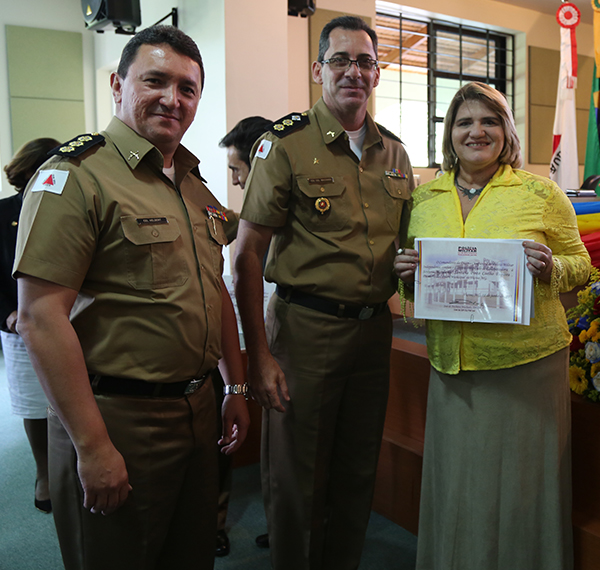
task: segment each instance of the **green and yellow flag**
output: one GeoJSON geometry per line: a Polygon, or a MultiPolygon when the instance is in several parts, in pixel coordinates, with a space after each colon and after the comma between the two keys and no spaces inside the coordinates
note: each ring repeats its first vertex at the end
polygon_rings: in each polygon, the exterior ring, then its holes
{"type": "Polygon", "coordinates": [[[584,176],[584,180],[593,175],[600,175],[600,79],[599,75],[600,71],[600,0],[592,0],[591,3],[594,10],[594,38],[595,58],[594,75],[592,83],[590,111],[588,125],[584,176]]]}

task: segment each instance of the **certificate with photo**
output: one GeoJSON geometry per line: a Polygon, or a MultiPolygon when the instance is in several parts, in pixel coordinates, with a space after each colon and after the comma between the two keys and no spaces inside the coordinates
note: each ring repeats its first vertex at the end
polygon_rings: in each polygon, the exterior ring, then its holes
{"type": "Polygon", "coordinates": [[[415,297],[414,314],[416,318],[456,321],[517,324],[528,325],[533,316],[533,279],[526,265],[526,257],[522,244],[524,240],[478,239],[423,238],[415,240],[415,248],[419,253],[419,263],[415,277],[415,297]]]}

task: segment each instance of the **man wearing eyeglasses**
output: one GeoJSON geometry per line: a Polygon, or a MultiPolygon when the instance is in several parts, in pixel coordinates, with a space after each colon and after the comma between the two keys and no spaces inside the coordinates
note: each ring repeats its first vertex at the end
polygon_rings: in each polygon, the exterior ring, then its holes
{"type": "Polygon", "coordinates": [[[318,61],[312,64],[313,81],[323,86],[323,96],[308,113],[293,113],[276,122],[257,145],[241,215],[235,263],[236,292],[245,334],[252,396],[263,406],[262,478],[273,569],[278,570],[357,569],[368,522],[387,401],[392,324],[387,301],[398,285],[392,274],[394,254],[406,231],[409,210],[406,205],[413,188],[411,164],[398,138],[374,122],[367,110],[367,101],[379,79],[376,33],[359,18],[345,16],[328,22],[321,34],[318,61]],[[262,313],[262,255],[271,241],[271,250],[265,272],[266,280],[277,283],[277,293],[271,300],[265,325],[262,313]]]}

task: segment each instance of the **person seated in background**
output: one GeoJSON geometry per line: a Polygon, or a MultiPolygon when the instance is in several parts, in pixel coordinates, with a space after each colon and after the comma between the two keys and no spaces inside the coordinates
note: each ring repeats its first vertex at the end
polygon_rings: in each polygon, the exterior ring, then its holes
{"type": "MultiPolygon", "coordinates": [[[[415,238],[522,239],[528,269],[534,277],[535,314],[529,325],[427,320],[427,346],[431,367],[428,397],[418,538],[417,570],[437,570],[452,568],[464,570],[572,570],[572,564],[570,398],[568,370],[570,335],[559,294],[586,282],[590,271],[590,258],[578,232],[574,209],[562,190],[549,179],[521,170],[522,159],[513,114],[503,94],[487,84],[475,82],[463,86],[452,99],[444,123],[442,149],[444,175],[415,189],[407,245],[412,248],[415,238]]],[[[395,270],[404,283],[413,284],[419,257],[414,249],[403,249],[395,259],[395,270]]]]}
{"type": "Polygon", "coordinates": [[[34,495],[34,506],[44,513],[50,513],[52,509],[49,491],[48,474],[47,417],[46,411],[48,402],[29,358],[23,340],[17,333],[17,283],[12,277],[19,217],[22,205],[23,192],[27,184],[38,169],[49,157],[48,153],[61,144],[57,140],[50,138],[38,138],[27,143],[19,149],[8,165],[4,168],[8,181],[18,192],[13,196],[0,200],[0,333],[6,369],[9,392],[13,414],[23,418],[24,426],[36,465],[36,477],[34,495]]]}
{"type": "MultiPolygon", "coordinates": [[[[240,120],[232,130],[221,139],[219,146],[227,149],[228,167],[231,172],[232,184],[240,186],[243,191],[251,166],[250,152],[257,139],[272,125],[272,121],[259,116],[253,116],[240,120]]],[[[219,495],[217,529],[216,556],[222,557],[228,555],[230,551],[230,542],[226,530],[226,521],[232,485],[232,456],[225,454],[219,454],[219,495]]],[[[212,378],[216,396],[217,408],[219,411],[223,401],[223,380],[217,369],[212,378]]],[[[222,429],[219,422],[218,430],[222,429]]],[[[220,418],[219,412],[216,419],[220,418]]]]}

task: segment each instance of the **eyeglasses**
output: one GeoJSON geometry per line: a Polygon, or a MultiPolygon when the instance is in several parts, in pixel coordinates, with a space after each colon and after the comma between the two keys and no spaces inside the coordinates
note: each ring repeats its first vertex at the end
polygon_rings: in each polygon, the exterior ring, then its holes
{"type": "Polygon", "coordinates": [[[363,71],[372,71],[373,69],[378,67],[378,61],[370,58],[363,58],[355,60],[344,57],[334,57],[327,60],[323,60],[320,62],[328,64],[332,69],[339,70],[346,70],[350,68],[352,64],[356,64],[357,68],[363,71]]]}

